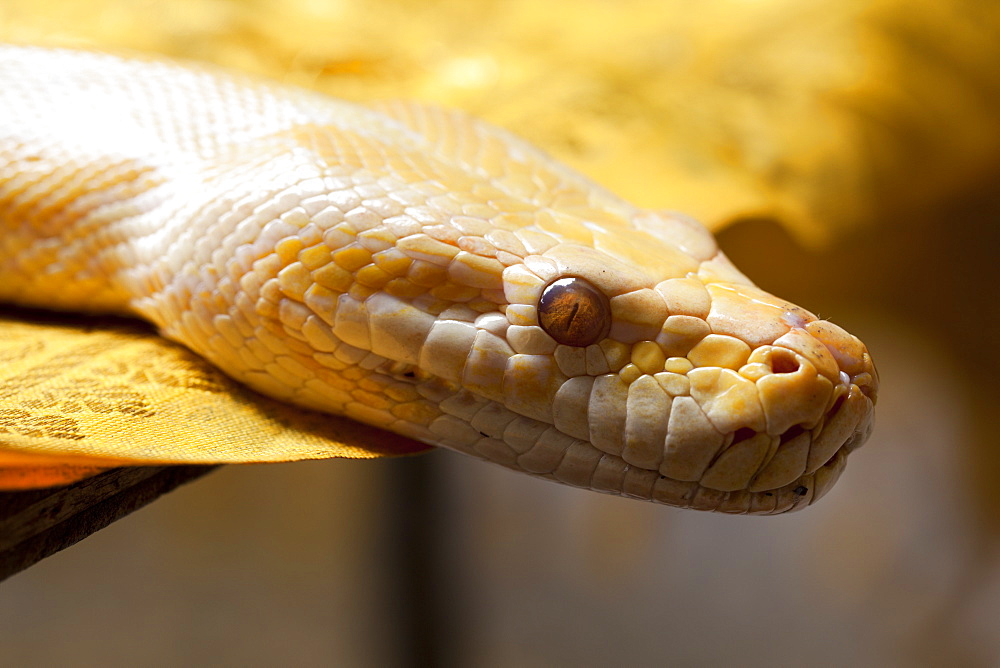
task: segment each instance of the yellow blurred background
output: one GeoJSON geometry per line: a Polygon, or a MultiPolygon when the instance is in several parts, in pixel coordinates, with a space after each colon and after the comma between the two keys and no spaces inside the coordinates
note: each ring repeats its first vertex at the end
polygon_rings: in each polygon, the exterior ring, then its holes
{"type": "Polygon", "coordinates": [[[495,1],[311,0],[90,0],[5,0],[0,6],[0,40],[136,50],[219,63],[359,100],[402,96],[466,109],[522,135],[640,205],[684,210],[710,223],[736,264],[765,288],[838,322],[869,343],[883,379],[875,433],[832,492],[814,509],[779,518],[732,518],[682,511],[563,488],[445,452],[404,460],[336,461],[223,468],[0,585],[0,662],[12,665],[419,665],[548,666],[575,665],[997,665],[1000,661],[1000,457],[997,430],[1000,324],[995,257],[1000,245],[1000,6],[990,0],[658,0],[495,1]]]}

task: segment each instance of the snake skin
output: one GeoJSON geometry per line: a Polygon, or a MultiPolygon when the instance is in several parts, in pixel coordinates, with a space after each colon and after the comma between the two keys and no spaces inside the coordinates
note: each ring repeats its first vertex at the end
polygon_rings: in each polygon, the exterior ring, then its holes
{"type": "Polygon", "coordinates": [[[771,514],[803,507],[823,496],[870,432],[878,379],[865,345],[842,329],[757,288],[726,259],[707,230],[683,215],[638,209],[506,132],[455,112],[402,103],[363,106],[203,67],[77,51],[1,46],[0,56],[0,301],[53,309],[126,314],[143,318],[235,379],[275,399],[354,419],[563,483],[677,506],[737,513],[771,514]],[[587,347],[561,344],[539,324],[538,298],[549,283],[564,276],[587,279],[611,304],[605,336],[587,347]]]}

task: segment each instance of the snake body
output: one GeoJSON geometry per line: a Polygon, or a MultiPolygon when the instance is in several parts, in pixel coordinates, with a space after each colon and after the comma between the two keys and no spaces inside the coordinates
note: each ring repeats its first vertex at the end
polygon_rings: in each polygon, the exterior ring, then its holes
{"type": "Polygon", "coordinates": [[[638,209],[510,134],[457,112],[404,103],[356,105],[306,91],[197,66],[68,50],[2,46],[0,58],[0,301],[63,310],[128,314],[147,320],[242,383],[283,402],[347,417],[563,483],[678,506],[738,513],[776,513],[808,505],[827,491],[869,432],[878,378],[864,344],[841,328],[757,288],[722,255],[709,231],[682,215],[638,209]]]}

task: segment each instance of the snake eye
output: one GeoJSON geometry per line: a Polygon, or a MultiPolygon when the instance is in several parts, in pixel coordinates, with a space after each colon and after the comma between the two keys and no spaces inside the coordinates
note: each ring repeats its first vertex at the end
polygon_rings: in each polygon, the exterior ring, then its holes
{"type": "Polygon", "coordinates": [[[539,322],[543,330],[559,343],[570,346],[584,347],[597,342],[607,335],[610,327],[610,305],[606,296],[588,281],[574,276],[555,280],[544,289],[538,304],[538,314],[539,322]]]}

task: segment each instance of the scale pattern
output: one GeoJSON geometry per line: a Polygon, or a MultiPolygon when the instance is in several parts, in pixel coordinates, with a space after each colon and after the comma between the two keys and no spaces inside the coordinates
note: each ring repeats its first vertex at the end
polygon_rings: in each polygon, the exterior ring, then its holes
{"type": "Polygon", "coordinates": [[[287,403],[347,417],[563,483],[684,507],[740,513],[776,513],[808,505],[828,490],[870,431],[878,378],[864,344],[837,326],[759,289],[729,263],[703,226],[679,214],[641,210],[559,164],[521,139],[459,113],[403,103],[362,106],[203,67],[64,50],[3,46],[0,60],[0,300],[43,308],[128,314],[145,319],[250,388],[287,403]],[[536,309],[541,292],[553,279],[582,276],[610,299],[611,322],[606,338],[584,348],[559,344],[540,326],[536,309]]]}

